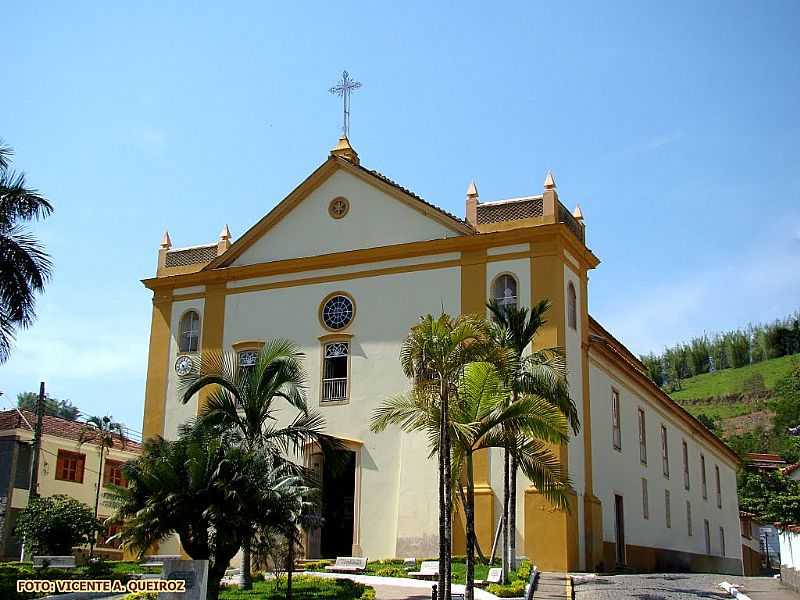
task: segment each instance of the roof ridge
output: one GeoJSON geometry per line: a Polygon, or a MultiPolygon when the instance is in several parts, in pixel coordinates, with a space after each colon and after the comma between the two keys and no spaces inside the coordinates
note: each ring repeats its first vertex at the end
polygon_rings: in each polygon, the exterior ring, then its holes
{"type": "Polygon", "coordinates": [[[442,214],[453,220],[474,230],[473,226],[466,220],[462,219],[438,206],[428,201],[384,174],[374,169],[371,169],[359,164],[354,164],[354,166],[376,177],[426,205],[436,210],[442,214]]]}

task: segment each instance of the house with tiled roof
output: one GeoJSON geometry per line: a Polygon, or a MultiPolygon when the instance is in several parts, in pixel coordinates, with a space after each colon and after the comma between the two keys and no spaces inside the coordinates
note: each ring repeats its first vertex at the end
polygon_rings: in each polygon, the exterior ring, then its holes
{"type": "MultiPolygon", "coordinates": [[[[196,368],[199,354],[207,350],[229,350],[246,369],[266,339],[284,336],[298,344],[305,356],[308,404],[325,418],[326,433],[339,439],[346,450],[340,467],[332,470],[316,447],[296,458],[317,471],[322,482],[324,526],[304,532],[306,557],[368,556],[372,559],[436,555],[438,538],[437,469],[424,435],[392,429],[376,434],[369,428],[374,409],[385,399],[410,389],[399,363],[400,348],[410,328],[425,314],[486,314],[486,303],[532,306],[545,299],[552,303],[535,345],[565,349],[569,385],[582,427],[557,453],[573,484],[569,511],[559,512],[520,474],[517,489],[516,548],[542,570],[653,569],[743,572],[736,484],[737,455],[653,383],[638,358],[589,314],[589,275],[601,262],[587,244],[585,218],[579,206],[569,209],[561,200],[552,172],[535,188],[505,199],[482,198],[474,181],[467,186],[463,218],[442,209],[377,171],[366,168],[346,137],[342,137],[321,164],[281,200],[263,199],[267,208],[235,242],[226,226],[216,241],[201,246],[175,247],[166,233],[159,249],[155,275],[144,280],[153,301],[143,429],[143,437],[175,438],[181,425],[204,409],[206,391],[184,404],[177,400],[179,378],[196,368]]],[[[475,459],[475,511],[477,538],[485,552],[492,547],[500,518],[504,484],[502,452],[481,451],[475,459]]],[[[464,523],[455,515],[454,551],[464,553],[464,523]]],[[[160,552],[178,553],[177,541],[169,540],[160,552]]]]}
{"type": "MultiPolygon", "coordinates": [[[[85,435],[88,427],[85,423],[48,415],[44,415],[38,479],[38,494],[43,497],[61,494],[71,496],[94,509],[98,484],[102,487],[107,484],[126,485],[121,468],[124,463],[137,457],[141,452],[141,443],[115,434],[112,448],[106,448],[101,465],[99,444],[85,435]]],[[[29,500],[33,451],[33,431],[37,416],[29,410],[7,410],[0,413],[0,559],[20,559],[20,545],[13,532],[19,512],[27,506],[29,500]]],[[[123,554],[113,542],[106,542],[107,536],[100,536],[98,553],[119,559],[123,554]]],[[[97,513],[100,519],[110,516],[112,508],[105,500],[101,488],[97,513]]]]}

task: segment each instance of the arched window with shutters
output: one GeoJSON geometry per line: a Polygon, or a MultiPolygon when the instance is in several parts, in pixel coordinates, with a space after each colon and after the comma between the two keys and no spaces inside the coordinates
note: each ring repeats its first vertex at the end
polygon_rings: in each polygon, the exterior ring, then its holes
{"type": "Polygon", "coordinates": [[[568,326],[573,329],[577,329],[577,306],[576,291],[572,282],[569,281],[567,293],[567,309],[568,313],[567,317],[568,321],[568,326]]]}
{"type": "Polygon", "coordinates": [[[499,306],[505,308],[512,308],[517,306],[518,300],[518,283],[515,277],[508,273],[504,273],[497,276],[494,281],[492,287],[492,296],[499,306]]]}
{"type": "Polygon", "coordinates": [[[190,352],[197,352],[199,347],[200,321],[199,314],[193,310],[188,310],[182,317],[179,326],[179,351],[183,353],[190,352]]]}

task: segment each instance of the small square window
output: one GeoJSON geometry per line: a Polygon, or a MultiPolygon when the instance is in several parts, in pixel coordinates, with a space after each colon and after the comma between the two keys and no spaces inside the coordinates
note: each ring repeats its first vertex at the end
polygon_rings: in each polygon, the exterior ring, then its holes
{"type": "Polygon", "coordinates": [[[85,455],[79,453],[62,450],[58,451],[55,477],[57,480],[81,483],[83,482],[85,461],[85,455]]]}

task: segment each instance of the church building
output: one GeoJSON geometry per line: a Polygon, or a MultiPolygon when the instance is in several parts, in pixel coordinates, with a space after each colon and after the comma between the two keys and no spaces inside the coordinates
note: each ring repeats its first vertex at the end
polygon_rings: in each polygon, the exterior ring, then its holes
{"type": "MultiPolygon", "coordinates": [[[[185,357],[209,349],[231,350],[246,365],[267,338],[284,337],[295,341],[305,353],[309,406],[323,414],[327,433],[341,440],[348,452],[347,467],[331,473],[313,452],[306,460],[322,473],[326,521],[322,529],[308,533],[305,551],[309,557],[366,556],[371,559],[436,556],[438,531],[437,460],[428,458],[426,437],[392,428],[377,435],[370,431],[371,412],[385,399],[410,387],[400,368],[399,351],[405,336],[421,315],[485,313],[487,300],[530,306],[544,298],[553,303],[535,344],[562,347],[567,355],[569,387],[579,414],[582,430],[558,451],[574,485],[569,511],[555,511],[520,473],[518,484],[516,547],[542,570],[606,570],[622,565],[641,570],[686,570],[742,573],[742,553],[736,485],[737,455],[651,381],[641,361],[589,314],[588,275],[600,262],[585,243],[586,224],[579,208],[570,211],[560,200],[553,174],[547,173],[542,190],[511,199],[483,201],[473,183],[467,188],[464,218],[446,212],[378,172],[365,167],[346,137],[342,137],[324,162],[235,242],[226,226],[215,242],[173,249],[167,233],[159,250],[156,276],[143,281],[153,296],[143,435],[175,438],[178,426],[197,413],[204,398],[181,405],[176,392],[177,375],[193,364],[185,357]]],[[[476,524],[480,545],[489,553],[502,509],[502,455],[485,451],[476,462],[476,524]]],[[[454,552],[464,553],[463,523],[455,518],[454,552]]]]}

